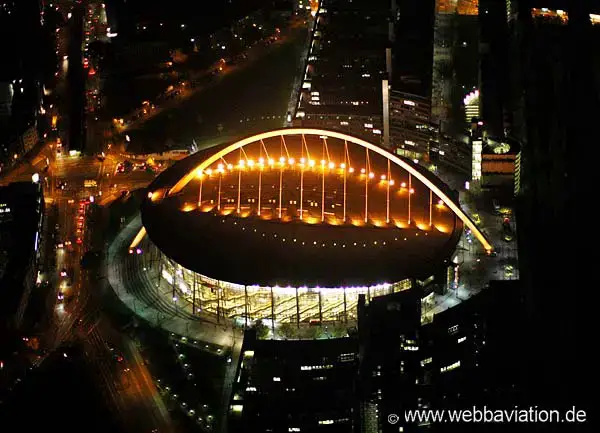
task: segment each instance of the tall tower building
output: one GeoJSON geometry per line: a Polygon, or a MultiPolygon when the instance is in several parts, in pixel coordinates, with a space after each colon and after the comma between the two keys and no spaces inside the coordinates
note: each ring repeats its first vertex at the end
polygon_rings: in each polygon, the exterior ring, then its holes
{"type": "Polygon", "coordinates": [[[511,0],[507,11],[511,68],[512,120],[509,132],[521,142],[521,171],[518,204],[520,274],[523,284],[529,322],[526,337],[531,347],[528,376],[538,404],[562,402],[572,405],[582,401],[586,394],[579,389],[587,380],[586,358],[581,350],[589,344],[583,336],[581,302],[586,296],[587,283],[581,281],[582,269],[593,269],[592,256],[578,253],[579,237],[560,227],[578,227],[587,201],[577,194],[582,174],[586,169],[581,157],[594,161],[594,148],[587,145],[596,132],[595,126],[600,115],[599,56],[597,50],[581,48],[598,46],[600,42],[600,28],[589,15],[600,13],[590,2],[554,1],[542,4],[536,1],[511,0]],[[572,344],[568,351],[556,351],[556,343],[569,340],[572,344]],[[574,254],[577,258],[560,260],[560,266],[549,268],[558,258],[574,254]]]}
{"type": "Polygon", "coordinates": [[[478,86],[478,45],[479,35],[478,14],[479,0],[436,0],[433,45],[432,96],[432,120],[439,125],[444,132],[460,132],[466,128],[462,118],[462,104],[463,98],[478,86]]]}

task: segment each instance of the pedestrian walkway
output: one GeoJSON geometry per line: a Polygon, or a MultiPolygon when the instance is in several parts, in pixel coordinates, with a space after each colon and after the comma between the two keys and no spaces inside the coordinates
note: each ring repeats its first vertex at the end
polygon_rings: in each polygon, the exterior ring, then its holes
{"type": "Polygon", "coordinates": [[[108,282],[118,297],[132,312],[152,325],[163,329],[168,332],[228,349],[234,349],[233,353],[239,353],[239,349],[243,336],[242,331],[227,324],[216,324],[200,320],[186,319],[160,307],[160,304],[155,302],[149,305],[144,300],[135,295],[134,286],[138,292],[143,289],[148,293],[156,293],[156,288],[151,286],[149,279],[135,278],[138,273],[130,273],[125,269],[129,244],[141,228],[141,217],[138,215],[124,227],[109,247],[107,261],[108,282]]]}

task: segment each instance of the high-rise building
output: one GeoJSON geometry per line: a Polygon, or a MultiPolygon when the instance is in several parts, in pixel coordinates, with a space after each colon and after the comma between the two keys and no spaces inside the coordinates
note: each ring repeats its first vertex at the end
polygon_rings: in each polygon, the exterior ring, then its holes
{"type": "Polygon", "coordinates": [[[390,22],[392,9],[390,0],[323,0],[318,10],[296,115],[295,123],[301,125],[343,130],[376,142],[381,141],[383,135],[382,104],[382,79],[389,79],[386,50],[390,44],[390,22]]]}
{"type": "Polygon", "coordinates": [[[479,25],[478,16],[479,0],[436,0],[433,43],[432,100],[432,120],[439,125],[443,132],[458,133],[463,132],[466,126],[463,120],[462,104],[465,96],[477,88],[478,82],[479,25]]]}
{"type": "Polygon", "coordinates": [[[28,182],[10,184],[0,188],[0,288],[0,333],[2,337],[0,347],[9,347],[7,341],[21,325],[23,321],[23,316],[28,303],[31,291],[36,281],[44,206],[43,194],[40,184],[28,182]]]}
{"type": "Polygon", "coordinates": [[[384,432],[413,431],[410,425],[388,423],[388,414],[401,414],[406,410],[418,408],[423,384],[420,365],[419,334],[421,323],[421,298],[417,291],[412,289],[384,297],[372,298],[367,306],[365,296],[361,295],[358,308],[359,320],[360,361],[359,370],[359,390],[361,402],[361,432],[384,432]]]}
{"type": "Polygon", "coordinates": [[[357,364],[357,341],[352,338],[283,341],[269,340],[257,340],[255,331],[249,329],[245,336],[229,409],[228,432],[252,433],[269,431],[275,433],[304,432],[352,432],[356,417],[356,394],[354,388],[357,364]]]}
{"type": "Polygon", "coordinates": [[[581,175],[590,168],[584,160],[595,160],[595,149],[588,145],[596,133],[595,126],[600,115],[600,87],[598,83],[598,50],[584,48],[597,46],[600,42],[600,28],[589,14],[599,14],[598,5],[591,2],[557,1],[548,2],[513,0],[508,2],[509,54],[511,61],[512,118],[508,132],[521,143],[521,172],[517,211],[519,227],[519,250],[520,276],[523,283],[529,321],[525,335],[530,344],[528,377],[537,403],[555,404],[559,402],[571,405],[580,403],[588,395],[580,389],[588,380],[588,359],[583,352],[588,343],[584,337],[582,319],[587,315],[579,310],[587,295],[588,283],[581,279],[583,269],[594,269],[594,256],[580,251],[580,236],[562,227],[582,227],[584,207],[590,202],[580,196],[581,175]],[[556,350],[557,342],[570,342],[567,350],[556,350]]]}
{"type": "Polygon", "coordinates": [[[411,159],[427,159],[429,155],[429,150],[430,142],[435,134],[436,128],[431,122],[431,107],[429,98],[413,94],[396,91],[392,91],[390,99],[390,128],[391,142],[394,148],[394,152],[411,159]]]}
{"type": "Polygon", "coordinates": [[[426,98],[430,105],[432,80],[433,31],[435,0],[416,1],[412,0],[396,0],[395,33],[395,39],[393,43],[393,71],[391,81],[393,90],[426,98]]]}
{"type": "Polygon", "coordinates": [[[513,356],[522,350],[522,340],[517,338],[523,325],[520,303],[520,286],[518,281],[492,281],[485,290],[455,306],[435,315],[432,321],[424,324],[421,317],[421,300],[417,291],[413,289],[359,303],[359,353],[360,358],[358,382],[360,423],[360,432],[419,432],[426,428],[432,431],[450,432],[481,431],[481,424],[474,424],[471,431],[465,423],[452,426],[445,424],[411,422],[403,417],[409,411],[432,409],[463,409],[485,404],[499,408],[511,408],[521,403],[518,396],[522,389],[522,378],[519,372],[523,359],[513,356]],[[394,424],[387,421],[394,415],[399,416],[394,424]]]}

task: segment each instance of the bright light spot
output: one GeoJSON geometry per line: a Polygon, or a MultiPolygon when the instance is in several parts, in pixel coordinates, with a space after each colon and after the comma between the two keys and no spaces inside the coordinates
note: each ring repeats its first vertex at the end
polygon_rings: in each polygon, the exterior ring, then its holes
{"type": "Polygon", "coordinates": [[[300,160],[301,165],[302,164],[305,164],[305,160],[306,161],[304,157],[303,156],[300,160]]]}
{"type": "Polygon", "coordinates": [[[245,162],[244,160],[240,160],[239,162],[239,166],[243,167],[245,166],[245,162]]]}
{"type": "Polygon", "coordinates": [[[228,164],[227,167],[230,171],[231,170],[233,169],[233,164],[228,164]]]}
{"type": "Polygon", "coordinates": [[[35,183],[39,183],[40,177],[38,173],[34,173],[32,176],[32,182],[35,183]]]}
{"type": "Polygon", "coordinates": [[[93,195],[89,197],[90,202],[93,203],[94,201],[94,196],[93,195]]]}
{"type": "Polygon", "coordinates": [[[395,181],[394,180],[390,180],[389,183],[392,187],[395,183],[395,181]]]}
{"type": "Polygon", "coordinates": [[[366,173],[366,169],[364,168],[361,169],[361,174],[365,174],[366,173]]]}
{"type": "Polygon", "coordinates": [[[414,194],[414,192],[415,192],[413,188],[412,187],[409,191],[410,194],[414,194]]]}
{"type": "Polygon", "coordinates": [[[285,159],[284,157],[280,157],[279,162],[279,163],[283,165],[285,163],[285,159]]]}
{"type": "MultiPolygon", "coordinates": [[[[196,175],[199,179],[200,178],[203,176],[203,171],[199,169],[196,171],[196,175]]],[[[151,198],[152,194],[153,193],[149,193],[148,197],[151,198]]]]}
{"type": "Polygon", "coordinates": [[[329,168],[331,169],[335,168],[335,163],[331,162],[329,164],[329,168]]]}
{"type": "Polygon", "coordinates": [[[315,163],[315,161],[313,160],[309,160],[309,165],[310,167],[314,167],[315,163]]]}
{"type": "Polygon", "coordinates": [[[349,170],[350,173],[354,173],[354,171],[355,171],[353,167],[350,167],[349,170]]]}
{"type": "Polygon", "coordinates": [[[345,169],[346,168],[346,164],[345,163],[341,163],[340,166],[341,169],[345,169]]]}
{"type": "Polygon", "coordinates": [[[320,162],[321,166],[324,166],[326,162],[325,160],[321,160],[320,162]]]}
{"type": "Polygon", "coordinates": [[[125,140],[128,142],[130,142],[130,139],[129,135],[125,135],[125,140]]]}
{"type": "Polygon", "coordinates": [[[369,173],[369,178],[374,178],[375,176],[376,175],[372,172],[369,173]]]}
{"type": "Polygon", "coordinates": [[[210,176],[212,173],[212,168],[211,170],[210,168],[206,170],[206,174],[210,176]]]}
{"type": "Polygon", "coordinates": [[[296,162],[295,161],[294,158],[290,158],[288,161],[289,164],[292,165],[296,162]]]}
{"type": "Polygon", "coordinates": [[[248,165],[249,167],[253,167],[254,166],[254,162],[251,158],[249,161],[248,159],[248,165]]]}
{"type": "Polygon", "coordinates": [[[274,165],[274,160],[271,158],[269,158],[268,163],[270,165],[274,165]]]}
{"type": "Polygon", "coordinates": [[[400,186],[402,187],[400,188],[406,188],[406,183],[404,182],[402,182],[400,186]]]}
{"type": "Polygon", "coordinates": [[[386,175],[381,175],[380,178],[382,181],[386,180],[386,175]]]}

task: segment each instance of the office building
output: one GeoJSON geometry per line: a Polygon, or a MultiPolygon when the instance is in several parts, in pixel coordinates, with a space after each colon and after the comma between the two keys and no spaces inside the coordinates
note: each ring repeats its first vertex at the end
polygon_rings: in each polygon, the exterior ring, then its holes
{"type": "Polygon", "coordinates": [[[391,60],[391,54],[386,54],[386,48],[390,48],[390,21],[392,12],[390,0],[323,0],[317,13],[294,124],[298,126],[317,127],[340,130],[380,143],[383,138],[383,95],[382,80],[389,79],[390,73],[387,65],[391,60]]]}
{"type": "Polygon", "coordinates": [[[393,152],[411,159],[425,160],[429,159],[430,143],[435,136],[437,129],[436,125],[431,123],[431,109],[430,100],[426,97],[392,90],[390,100],[390,133],[393,152]]]}
{"type": "Polygon", "coordinates": [[[419,408],[423,378],[420,366],[419,332],[421,324],[421,297],[416,290],[408,290],[396,294],[372,299],[368,304],[363,294],[359,300],[359,332],[360,356],[358,389],[359,391],[361,419],[360,432],[386,432],[411,431],[409,426],[402,423],[394,425],[387,422],[389,414],[402,414],[404,410],[419,408]]]}
{"type": "Polygon", "coordinates": [[[44,209],[43,193],[40,184],[31,182],[11,183],[4,187],[0,187],[0,325],[0,347],[8,348],[10,339],[23,323],[23,317],[33,288],[36,282],[44,209]]]}
{"type": "Polygon", "coordinates": [[[481,180],[480,184],[482,188],[496,191],[500,196],[504,192],[510,192],[511,195],[518,192],[520,185],[520,147],[517,141],[511,140],[500,140],[487,136],[483,143],[481,158],[481,180]]]}
{"type": "Polygon", "coordinates": [[[479,48],[479,41],[478,0],[436,0],[433,43],[432,100],[432,120],[440,126],[442,133],[460,133],[468,126],[464,123],[462,112],[463,98],[478,86],[479,68],[478,60],[479,48]]]}
{"type": "Polygon", "coordinates": [[[359,304],[359,376],[357,388],[359,394],[360,432],[416,432],[425,429],[442,432],[481,431],[481,424],[451,426],[444,424],[408,422],[402,417],[406,410],[425,409],[463,409],[485,404],[495,407],[511,407],[522,402],[520,395],[523,383],[521,371],[522,359],[513,355],[522,351],[522,341],[518,338],[523,322],[519,281],[492,281],[485,290],[460,304],[435,315],[430,323],[421,323],[421,299],[411,290],[375,299],[359,304]],[[401,415],[396,424],[387,422],[390,414],[401,415]]]}
{"type": "MultiPolygon", "coordinates": [[[[37,0],[4,1],[0,6],[0,56],[2,63],[0,70],[0,169],[30,150],[30,135],[37,132],[36,120],[41,101],[42,81],[45,76],[46,45],[43,38],[43,19],[41,3],[37,0]]],[[[38,142],[36,136],[34,142],[38,142]]]]}
{"type": "Polygon", "coordinates": [[[357,341],[352,338],[286,341],[268,340],[257,340],[255,330],[248,330],[245,336],[229,409],[228,431],[235,433],[271,432],[276,433],[305,432],[351,432],[357,416],[354,386],[358,353],[357,341]]]}
{"type": "Polygon", "coordinates": [[[427,99],[430,105],[432,80],[433,33],[435,0],[416,1],[412,0],[396,0],[395,14],[394,18],[395,24],[395,38],[392,45],[393,68],[391,80],[392,88],[396,91],[416,95],[427,99]]]}
{"type": "Polygon", "coordinates": [[[524,337],[528,342],[528,376],[534,400],[539,404],[584,404],[588,394],[582,389],[589,380],[587,364],[584,313],[579,311],[587,296],[588,282],[581,281],[582,269],[594,269],[593,255],[578,254],[581,237],[561,227],[581,227],[581,219],[590,201],[580,198],[581,176],[588,168],[585,161],[595,160],[595,149],[587,145],[596,134],[596,126],[600,111],[600,89],[598,85],[598,51],[587,47],[596,47],[600,41],[600,26],[596,25],[592,14],[598,14],[598,5],[591,2],[553,1],[546,2],[513,0],[507,11],[509,34],[509,55],[511,59],[511,118],[510,132],[521,144],[521,172],[517,211],[519,226],[519,251],[520,275],[524,288],[529,322],[524,337]],[[557,342],[569,342],[568,350],[556,350],[557,342]],[[578,258],[561,260],[556,267],[558,258],[572,255],[578,258]]]}

